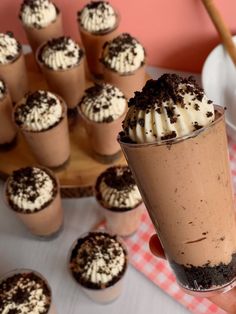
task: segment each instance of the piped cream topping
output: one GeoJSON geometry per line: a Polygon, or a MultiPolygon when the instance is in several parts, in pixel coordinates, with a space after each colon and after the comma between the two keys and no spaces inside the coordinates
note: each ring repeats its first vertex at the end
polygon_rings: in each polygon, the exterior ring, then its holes
{"type": "Polygon", "coordinates": [[[6,91],[6,87],[4,81],[2,80],[0,80],[0,99],[2,99],[5,95],[6,91]]]}
{"type": "Polygon", "coordinates": [[[131,171],[128,166],[117,166],[109,168],[99,176],[96,184],[97,196],[99,200],[105,207],[110,208],[117,211],[122,210],[128,210],[136,207],[142,202],[142,198],[138,189],[131,171]]]}
{"type": "Polygon", "coordinates": [[[19,42],[14,38],[13,33],[9,32],[5,32],[7,33],[0,33],[0,64],[7,64],[13,62],[19,55],[21,50],[21,46],[19,42]]]}
{"type": "Polygon", "coordinates": [[[105,43],[102,53],[101,62],[108,68],[121,74],[128,74],[133,72],[139,68],[144,64],[145,60],[145,51],[142,45],[138,42],[139,41],[127,33],[123,33],[118,36],[112,40],[105,43]]]}
{"type": "Polygon", "coordinates": [[[118,88],[107,83],[101,84],[96,84],[85,91],[85,94],[80,103],[81,110],[86,117],[90,120],[97,122],[105,122],[109,123],[117,119],[124,114],[127,108],[127,102],[124,95],[118,88]]]}
{"type": "Polygon", "coordinates": [[[104,33],[109,31],[115,28],[117,24],[117,16],[115,11],[109,2],[103,1],[92,1],[86,5],[79,13],[78,11],[78,19],[81,26],[82,27],[88,32],[93,33],[104,33]]]}
{"type": "Polygon", "coordinates": [[[71,269],[76,279],[84,286],[92,288],[104,288],[113,284],[120,279],[123,274],[126,267],[126,253],[123,247],[117,239],[116,236],[112,236],[106,233],[98,232],[94,232],[83,238],[78,240],[77,244],[72,253],[71,269]]]}
{"type": "Polygon", "coordinates": [[[63,113],[62,105],[60,99],[55,95],[50,92],[46,91],[39,90],[30,94],[25,97],[15,110],[14,115],[15,120],[16,124],[22,128],[27,131],[38,132],[50,129],[61,121],[63,113]]]}
{"type": "Polygon", "coordinates": [[[49,0],[24,0],[21,6],[20,14],[20,18],[25,25],[29,27],[34,28],[40,29],[45,27],[56,20],[57,16],[57,9],[53,2],[49,0]]]}
{"type": "Polygon", "coordinates": [[[183,136],[188,135],[194,131],[213,123],[215,115],[213,103],[206,96],[203,91],[192,78],[182,78],[175,74],[165,74],[157,80],[149,80],[146,84],[141,92],[136,92],[135,96],[129,102],[129,109],[123,124],[125,135],[133,141],[137,143],[143,143],[167,140],[173,140],[183,136]]]}
{"type": "Polygon", "coordinates": [[[48,313],[51,301],[51,294],[46,284],[43,280],[33,273],[20,273],[11,276],[0,283],[0,313],[5,314],[22,314],[26,313],[31,314],[44,314],[48,313]]]}
{"type": "Polygon", "coordinates": [[[56,191],[56,182],[47,172],[40,168],[34,167],[25,167],[27,168],[22,168],[13,172],[9,179],[7,187],[7,194],[11,205],[16,211],[20,211],[28,213],[38,211],[46,206],[51,202],[55,195],[56,191]]]}
{"type": "Polygon", "coordinates": [[[83,55],[83,52],[78,44],[71,38],[66,36],[63,36],[58,38],[50,40],[43,46],[40,52],[39,58],[43,63],[44,65],[53,70],[63,70],[71,68],[79,64],[80,60],[83,55]]]}

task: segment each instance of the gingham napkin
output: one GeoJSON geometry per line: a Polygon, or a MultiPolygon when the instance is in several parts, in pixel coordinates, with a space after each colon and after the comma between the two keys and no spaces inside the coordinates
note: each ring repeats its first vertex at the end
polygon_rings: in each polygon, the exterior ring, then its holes
{"type": "MultiPolygon", "coordinates": [[[[130,261],[133,266],[163,290],[177,301],[183,305],[193,313],[200,314],[225,314],[227,313],[206,299],[193,297],[184,293],[177,285],[175,278],[166,261],[164,261],[153,256],[150,252],[148,245],[149,240],[151,235],[155,233],[154,228],[147,213],[144,213],[142,217],[142,222],[140,228],[133,236],[126,239],[126,243],[128,247],[130,255],[130,261]]],[[[229,150],[234,187],[236,192],[236,143],[229,139],[229,150]]]]}

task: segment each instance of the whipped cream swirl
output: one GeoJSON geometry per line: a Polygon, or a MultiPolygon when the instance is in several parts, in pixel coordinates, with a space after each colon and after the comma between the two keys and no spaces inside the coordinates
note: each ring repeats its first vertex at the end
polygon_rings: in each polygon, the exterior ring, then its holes
{"type": "Polygon", "coordinates": [[[48,287],[44,281],[34,273],[20,273],[11,276],[4,280],[0,284],[0,313],[5,314],[16,313],[14,314],[21,313],[44,314],[48,313],[49,308],[51,300],[51,293],[48,287]]]}
{"type": "Polygon", "coordinates": [[[57,17],[58,11],[57,7],[54,5],[52,1],[48,0],[24,0],[21,6],[20,15],[20,19],[22,20],[23,24],[29,27],[39,29],[43,28],[47,26],[51,23],[55,21],[57,17]]]}
{"type": "Polygon", "coordinates": [[[95,33],[102,34],[112,30],[116,27],[117,23],[117,15],[115,11],[112,6],[108,2],[104,1],[92,1],[86,5],[79,13],[78,11],[78,20],[80,24],[80,26],[88,32],[93,33],[95,33]]]}
{"type": "Polygon", "coordinates": [[[144,64],[145,60],[145,51],[142,45],[138,42],[139,41],[127,33],[123,33],[110,41],[106,42],[103,48],[102,54],[101,61],[106,67],[123,75],[128,74],[133,72],[139,68],[144,64]]]}
{"type": "Polygon", "coordinates": [[[167,140],[173,140],[179,137],[187,135],[212,123],[215,116],[213,103],[206,96],[203,91],[192,78],[182,78],[175,74],[165,74],[157,80],[149,80],[146,84],[141,92],[136,92],[134,98],[130,99],[129,104],[129,110],[123,124],[125,136],[137,143],[143,143],[167,140]]]}
{"type": "Polygon", "coordinates": [[[47,130],[57,125],[61,120],[63,115],[63,111],[61,102],[59,98],[50,92],[46,91],[39,90],[30,94],[26,96],[23,100],[16,108],[14,113],[15,123],[23,129],[27,131],[38,132],[47,130]]]}
{"type": "Polygon", "coordinates": [[[48,172],[40,168],[34,167],[25,167],[27,168],[22,168],[13,172],[9,179],[7,187],[7,194],[10,204],[14,210],[29,213],[38,211],[46,207],[53,199],[57,191],[55,179],[50,176],[48,172]]]}
{"type": "Polygon", "coordinates": [[[102,232],[92,232],[85,237],[78,240],[76,245],[72,252],[70,266],[73,274],[76,280],[85,287],[97,289],[101,289],[112,285],[119,280],[124,273],[127,265],[126,257],[126,253],[123,247],[116,237],[102,232]]]}
{"type": "Polygon", "coordinates": [[[80,107],[82,112],[88,119],[98,123],[104,122],[108,123],[113,121],[117,119],[124,114],[127,107],[127,103],[124,94],[116,87],[106,83],[100,85],[96,84],[85,91],[85,94],[80,103],[80,107]]]}
{"type": "Polygon", "coordinates": [[[7,32],[5,33],[0,33],[0,64],[7,64],[13,62],[19,55],[21,51],[21,46],[19,42],[15,39],[12,32],[7,32]]]}
{"type": "Polygon", "coordinates": [[[5,95],[6,91],[6,87],[4,81],[2,80],[0,80],[0,99],[2,99],[5,95]]]}
{"type": "Polygon", "coordinates": [[[43,46],[40,52],[39,57],[40,61],[46,66],[51,69],[56,71],[59,70],[63,70],[71,68],[78,65],[83,55],[83,51],[75,41],[69,37],[63,36],[58,38],[50,40],[43,46]]]}
{"type": "Polygon", "coordinates": [[[138,189],[131,171],[128,166],[115,166],[109,168],[98,177],[96,184],[97,198],[102,205],[108,209],[119,211],[124,211],[132,209],[138,206],[142,202],[142,198],[138,189]]]}

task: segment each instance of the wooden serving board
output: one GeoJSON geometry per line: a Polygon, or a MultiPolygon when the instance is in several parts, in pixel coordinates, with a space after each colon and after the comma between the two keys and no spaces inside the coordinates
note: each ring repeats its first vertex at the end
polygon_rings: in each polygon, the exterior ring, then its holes
{"type": "MultiPolygon", "coordinates": [[[[98,175],[108,167],[114,164],[125,164],[126,162],[124,156],[123,156],[114,163],[110,164],[102,164],[92,158],[91,151],[89,143],[89,139],[85,131],[78,122],[70,131],[71,153],[71,157],[69,162],[63,169],[56,171],[58,177],[61,185],[62,197],[78,197],[89,196],[93,194],[93,187],[98,175]]],[[[12,150],[5,152],[0,152],[0,177],[4,180],[14,170],[25,166],[38,164],[37,163],[26,143],[23,137],[19,133],[17,144],[12,150]]],[[[44,89],[48,90],[48,87],[34,60],[33,54],[26,55],[26,61],[29,78],[30,90],[44,89]]],[[[87,81],[88,86],[92,84],[92,81],[87,81]]]]}

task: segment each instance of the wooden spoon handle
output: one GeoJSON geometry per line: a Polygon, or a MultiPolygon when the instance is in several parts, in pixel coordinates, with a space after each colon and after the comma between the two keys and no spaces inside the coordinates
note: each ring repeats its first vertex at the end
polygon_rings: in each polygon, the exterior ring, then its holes
{"type": "Polygon", "coordinates": [[[220,36],[223,43],[231,58],[235,65],[236,67],[236,48],[234,43],[232,39],[232,36],[224,21],[215,5],[213,0],[202,0],[203,3],[212,21],[220,36]]]}

